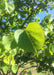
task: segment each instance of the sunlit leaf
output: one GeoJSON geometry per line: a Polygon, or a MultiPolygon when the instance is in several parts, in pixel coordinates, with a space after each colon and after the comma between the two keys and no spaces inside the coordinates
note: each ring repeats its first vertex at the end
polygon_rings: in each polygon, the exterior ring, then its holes
{"type": "Polygon", "coordinates": [[[5,2],[5,10],[9,13],[13,12],[15,8],[14,5],[15,4],[5,2]]]}
{"type": "Polygon", "coordinates": [[[45,40],[44,36],[44,32],[42,28],[39,24],[35,22],[31,22],[31,24],[30,22],[25,30],[27,35],[31,42],[33,46],[33,48],[37,50],[42,48],[44,43],[44,38],[45,40]]]}
{"type": "Polygon", "coordinates": [[[11,62],[11,55],[7,56],[5,56],[3,61],[5,62],[3,63],[10,64],[11,62]]]}
{"type": "Polygon", "coordinates": [[[19,47],[27,51],[31,51],[29,52],[36,50],[38,50],[42,48],[44,43],[44,34],[43,30],[41,26],[35,22],[31,22],[31,24],[30,22],[25,30],[16,30],[14,34],[15,39],[19,47]]]}
{"type": "Polygon", "coordinates": [[[3,36],[3,37],[2,41],[5,48],[5,49],[10,50],[11,49],[10,45],[11,47],[11,40],[9,36],[3,36]]]}
{"type": "Polygon", "coordinates": [[[12,72],[15,73],[18,71],[18,65],[16,64],[14,65],[12,65],[12,72]]]}
{"type": "Polygon", "coordinates": [[[2,71],[3,70],[6,75],[8,73],[6,72],[10,69],[8,65],[6,65],[2,67],[2,71]]]}

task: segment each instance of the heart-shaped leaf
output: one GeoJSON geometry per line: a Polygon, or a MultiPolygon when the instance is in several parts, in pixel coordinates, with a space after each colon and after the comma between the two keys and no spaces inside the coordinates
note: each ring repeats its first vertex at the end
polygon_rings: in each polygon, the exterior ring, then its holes
{"type": "Polygon", "coordinates": [[[38,50],[42,48],[44,43],[44,32],[41,26],[35,22],[31,22],[31,24],[30,22],[25,30],[21,30],[21,29],[15,31],[14,36],[17,43],[19,47],[20,48],[21,48],[25,50],[30,52],[36,50],[38,50]]]}

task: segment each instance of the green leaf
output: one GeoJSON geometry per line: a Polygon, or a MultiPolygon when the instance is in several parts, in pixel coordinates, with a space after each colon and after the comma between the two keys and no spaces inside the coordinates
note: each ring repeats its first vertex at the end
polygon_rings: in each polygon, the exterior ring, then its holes
{"type": "Polygon", "coordinates": [[[12,56],[11,64],[14,65],[15,63],[14,56],[12,56]]]}
{"type": "Polygon", "coordinates": [[[6,64],[2,61],[0,61],[0,69],[2,69],[6,64]]]}
{"type": "Polygon", "coordinates": [[[3,45],[0,41],[0,58],[2,58],[5,54],[5,50],[3,45]]]}
{"type": "Polygon", "coordinates": [[[20,30],[16,30],[14,34],[15,39],[18,45],[18,47],[30,52],[33,51],[33,48],[31,43],[29,39],[24,30],[18,29],[20,30]]]}
{"type": "Polygon", "coordinates": [[[14,34],[15,40],[18,44],[19,40],[20,39],[18,39],[20,35],[25,31],[20,29],[18,30],[16,30],[14,34]]]}
{"type": "Polygon", "coordinates": [[[12,72],[15,73],[18,71],[18,65],[16,64],[14,65],[12,65],[12,72]]]}
{"type": "Polygon", "coordinates": [[[5,62],[3,63],[10,64],[11,62],[11,55],[7,56],[5,56],[3,61],[5,62]]]}
{"type": "Polygon", "coordinates": [[[41,49],[43,47],[44,41],[45,37],[44,39],[44,34],[43,30],[41,26],[35,22],[31,22],[31,24],[30,22],[25,30],[21,30],[21,29],[15,31],[14,36],[17,43],[19,47],[20,48],[21,48],[27,51],[31,52],[32,51],[41,49]]]}
{"type": "Polygon", "coordinates": [[[4,44],[5,49],[10,50],[11,48],[10,49],[11,44],[11,40],[9,36],[3,36],[2,40],[3,46],[4,44]]]}
{"type": "Polygon", "coordinates": [[[2,12],[2,9],[0,9],[0,16],[2,12]]]}
{"type": "Polygon", "coordinates": [[[15,49],[17,46],[17,44],[14,38],[11,43],[11,49],[15,49]]]}
{"type": "Polygon", "coordinates": [[[52,51],[54,54],[54,44],[52,44],[52,51]]]}
{"type": "Polygon", "coordinates": [[[3,11],[4,13],[5,4],[4,4],[4,0],[3,1],[1,0],[0,1],[0,15],[1,15],[3,11]]]}
{"type": "Polygon", "coordinates": [[[15,4],[5,2],[5,10],[9,13],[13,12],[15,8],[14,5],[15,4]]]}
{"type": "Polygon", "coordinates": [[[25,30],[26,33],[32,44],[34,49],[38,50],[42,48],[44,43],[45,38],[44,37],[44,32],[42,28],[39,24],[35,22],[31,22],[31,24],[30,22],[25,30]]]}
{"type": "Polygon", "coordinates": [[[19,49],[12,49],[14,50],[10,50],[9,53],[13,56],[15,56],[17,54],[18,50],[19,49]]]}
{"type": "Polygon", "coordinates": [[[2,71],[3,70],[6,75],[8,70],[9,72],[9,67],[10,66],[6,65],[2,67],[2,71]]]}

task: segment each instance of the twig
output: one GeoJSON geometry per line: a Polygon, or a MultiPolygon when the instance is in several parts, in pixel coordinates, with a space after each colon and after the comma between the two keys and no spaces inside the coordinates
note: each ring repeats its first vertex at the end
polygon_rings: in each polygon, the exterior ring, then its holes
{"type": "Polygon", "coordinates": [[[31,13],[32,14],[28,15],[28,16],[23,23],[20,28],[21,29],[22,29],[24,25],[27,21],[32,15],[34,11],[33,12],[34,3],[33,1],[31,13]]]}
{"type": "Polygon", "coordinates": [[[32,67],[24,68],[20,73],[20,75],[22,75],[22,72],[25,70],[29,69],[33,67],[38,67],[36,66],[30,66],[32,67]]]}
{"type": "Polygon", "coordinates": [[[31,16],[33,14],[31,13],[25,20],[20,28],[21,29],[22,29],[24,25],[31,16]]]}

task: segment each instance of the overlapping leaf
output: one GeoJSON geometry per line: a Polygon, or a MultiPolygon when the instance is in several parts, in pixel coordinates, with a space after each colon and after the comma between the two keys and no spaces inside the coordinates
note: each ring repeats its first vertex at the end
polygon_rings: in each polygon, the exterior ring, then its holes
{"type": "Polygon", "coordinates": [[[21,48],[25,50],[30,52],[33,51],[33,47],[29,39],[28,40],[28,36],[27,36],[25,31],[23,30],[19,30],[21,29],[17,30],[16,29],[14,36],[19,48],[21,48]]]}
{"type": "Polygon", "coordinates": [[[15,39],[19,47],[25,50],[30,52],[36,50],[38,50],[42,48],[44,43],[44,34],[43,30],[41,26],[35,22],[31,22],[31,24],[30,22],[25,30],[16,30],[14,34],[15,39]]]}

